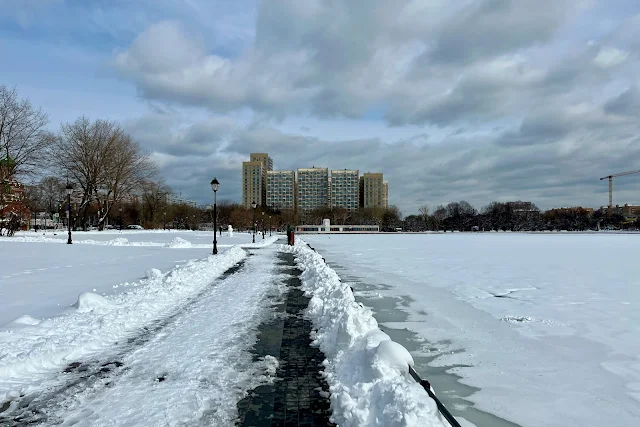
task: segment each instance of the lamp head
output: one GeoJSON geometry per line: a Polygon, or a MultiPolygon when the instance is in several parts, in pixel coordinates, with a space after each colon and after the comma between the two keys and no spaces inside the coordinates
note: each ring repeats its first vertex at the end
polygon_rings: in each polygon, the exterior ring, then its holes
{"type": "Polygon", "coordinates": [[[219,187],[219,183],[217,179],[217,178],[214,177],[210,184],[213,191],[216,192],[218,191],[219,187]]]}

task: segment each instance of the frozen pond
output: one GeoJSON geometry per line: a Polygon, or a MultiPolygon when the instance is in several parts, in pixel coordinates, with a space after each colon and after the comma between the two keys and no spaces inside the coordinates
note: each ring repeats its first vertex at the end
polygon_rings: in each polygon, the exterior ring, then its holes
{"type": "Polygon", "coordinates": [[[300,236],[322,253],[346,281],[353,280],[358,297],[376,311],[383,328],[396,330],[407,335],[405,343],[425,369],[435,388],[457,414],[479,424],[496,424],[478,412],[486,412],[524,426],[557,425],[626,426],[640,424],[640,289],[640,267],[634,260],[640,248],[640,236],[595,234],[447,234],[438,235],[306,235],[300,236]],[[443,371],[460,376],[461,385],[443,371]]]}

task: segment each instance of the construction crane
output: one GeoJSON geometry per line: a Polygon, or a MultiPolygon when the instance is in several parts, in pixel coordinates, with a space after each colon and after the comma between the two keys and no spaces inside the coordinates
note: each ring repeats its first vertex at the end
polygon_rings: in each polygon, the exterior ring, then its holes
{"type": "Polygon", "coordinates": [[[613,205],[612,195],[613,187],[613,178],[623,176],[640,173],[640,170],[636,170],[634,171],[629,171],[611,175],[600,178],[600,180],[603,180],[608,179],[609,181],[609,200],[608,211],[609,215],[612,211],[613,205]]]}

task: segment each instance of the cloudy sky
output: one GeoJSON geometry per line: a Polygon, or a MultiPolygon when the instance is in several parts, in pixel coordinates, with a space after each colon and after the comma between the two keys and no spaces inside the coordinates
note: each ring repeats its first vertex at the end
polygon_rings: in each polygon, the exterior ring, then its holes
{"type": "MultiPolygon", "coordinates": [[[[543,208],[572,205],[595,206],[607,204],[607,184],[597,179],[610,173],[640,169],[640,2],[633,0],[215,0],[0,0],[0,84],[18,87],[18,92],[49,112],[52,129],[83,115],[120,121],[160,165],[165,181],[185,196],[206,204],[212,195],[208,183],[215,174],[221,182],[220,197],[240,202],[240,166],[250,152],[269,152],[277,169],[317,166],[383,172],[389,182],[390,201],[408,215],[425,203],[432,205],[465,199],[480,208],[493,200],[531,200],[543,208]]],[[[640,174],[614,180],[614,203],[640,203],[640,174]]]]}

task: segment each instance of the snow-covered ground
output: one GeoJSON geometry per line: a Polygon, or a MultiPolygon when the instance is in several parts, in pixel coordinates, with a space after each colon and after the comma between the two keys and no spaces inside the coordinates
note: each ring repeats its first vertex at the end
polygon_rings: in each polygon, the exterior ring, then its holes
{"type": "Polygon", "coordinates": [[[313,321],[315,342],[326,355],[324,375],[330,387],[333,420],[346,427],[444,427],[441,416],[423,388],[409,376],[408,367],[414,363],[408,351],[380,330],[370,310],[355,302],[353,293],[323,261],[321,257],[299,241],[296,248],[272,244],[278,237],[260,239],[256,245],[248,243],[250,236],[237,237],[239,245],[229,246],[216,256],[209,255],[210,246],[199,250],[196,238],[209,239],[209,235],[183,234],[180,238],[193,243],[188,249],[165,244],[175,242],[176,233],[134,234],[129,241],[139,245],[114,244],[109,235],[77,235],[73,246],[23,235],[10,240],[0,240],[3,269],[1,309],[22,310],[22,315],[0,328],[0,423],[38,423],[62,425],[202,425],[234,426],[238,401],[258,385],[272,382],[281,361],[269,355],[255,360],[250,351],[257,338],[257,326],[276,315],[273,309],[283,296],[285,278],[297,270],[277,268],[278,251],[293,252],[300,269],[303,291],[312,298],[306,314],[313,321]],[[117,286],[117,291],[103,295],[84,286],[96,286],[98,277],[102,286],[117,286]],[[57,298],[62,302],[50,318],[42,314],[51,308],[40,300],[57,298]],[[25,273],[23,258],[45,269],[25,273]],[[157,269],[160,258],[167,262],[167,270],[157,269]],[[101,263],[104,257],[116,257],[112,264],[101,263]],[[185,258],[183,263],[172,259],[176,253],[185,258]],[[122,284],[120,277],[135,276],[122,284]],[[38,282],[24,278],[40,277],[38,282]]]}
{"type": "Polygon", "coordinates": [[[640,265],[636,259],[640,246],[637,235],[585,234],[446,234],[436,235],[301,235],[327,259],[361,281],[355,288],[363,284],[378,285],[373,292],[363,294],[402,299],[410,316],[407,321],[384,324],[389,327],[414,331],[427,341],[417,356],[437,356],[430,364],[436,367],[450,367],[465,383],[480,389],[468,398],[479,408],[525,426],[564,426],[568,425],[617,426],[640,425],[640,278],[640,265]]]}
{"type": "MultiPolygon", "coordinates": [[[[67,233],[48,233],[20,232],[14,238],[0,237],[0,327],[23,315],[27,315],[40,319],[55,315],[74,303],[81,292],[89,292],[105,295],[117,293],[136,285],[139,280],[145,277],[146,271],[151,268],[166,271],[189,260],[205,258],[212,250],[212,232],[189,231],[128,231],[76,232],[72,234],[74,245],[66,245],[67,233]]],[[[219,253],[223,253],[233,245],[251,246],[252,236],[247,233],[235,233],[231,236],[224,232],[217,237],[219,253]]],[[[265,241],[257,235],[256,246],[265,241]]]]}
{"type": "MultiPolygon", "coordinates": [[[[256,338],[256,328],[269,309],[266,295],[281,292],[274,269],[275,250],[260,250],[261,257],[248,257],[244,248],[267,248],[277,237],[261,239],[253,246],[248,236],[226,238],[227,246],[216,256],[209,255],[210,248],[193,250],[159,246],[128,247],[93,244],[60,245],[50,242],[29,241],[19,236],[24,241],[0,240],[3,272],[15,271],[25,257],[35,264],[62,268],[66,272],[35,283],[22,279],[26,274],[3,277],[0,313],[19,306],[24,309],[22,315],[0,328],[0,419],[25,413],[24,402],[40,407],[33,417],[64,425],[173,425],[196,419],[215,425],[231,425],[236,413],[236,404],[246,391],[270,379],[278,364],[273,357],[255,361],[249,351],[256,338]],[[102,283],[118,287],[119,292],[104,296],[73,283],[90,283],[97,277],[106,277],[102,283]],[[65,301],[51,319],[41,314],[48,309],[42,300],[53,296],[65,301]],[[233,274],[212,286],[223,273],[242,261],[241,274],[233,274]],[[106,255],[117,257],[110,270],[105,270],[101,260],[106,255]],[[157,269],[159,257],[168,262],[167,272],[157,269]],[[119,276],[136,275],[129,284],[120,283],[119,276]],[[171,259],[178,255],[186,259],[176,266],[171,259]],[[119,370],[118,374],[106,375],[110,370],[119,370]],[[62,399],[65,405],[54,405],[62,399]]],[[[176,235],[155,238],[155,243],[172,242],[176,235]]],[[[139,234],[135,242],[151,241],[148,236],[139,234]]],[[[181,236],[194,240],[195,233],[181,236]]]]}

